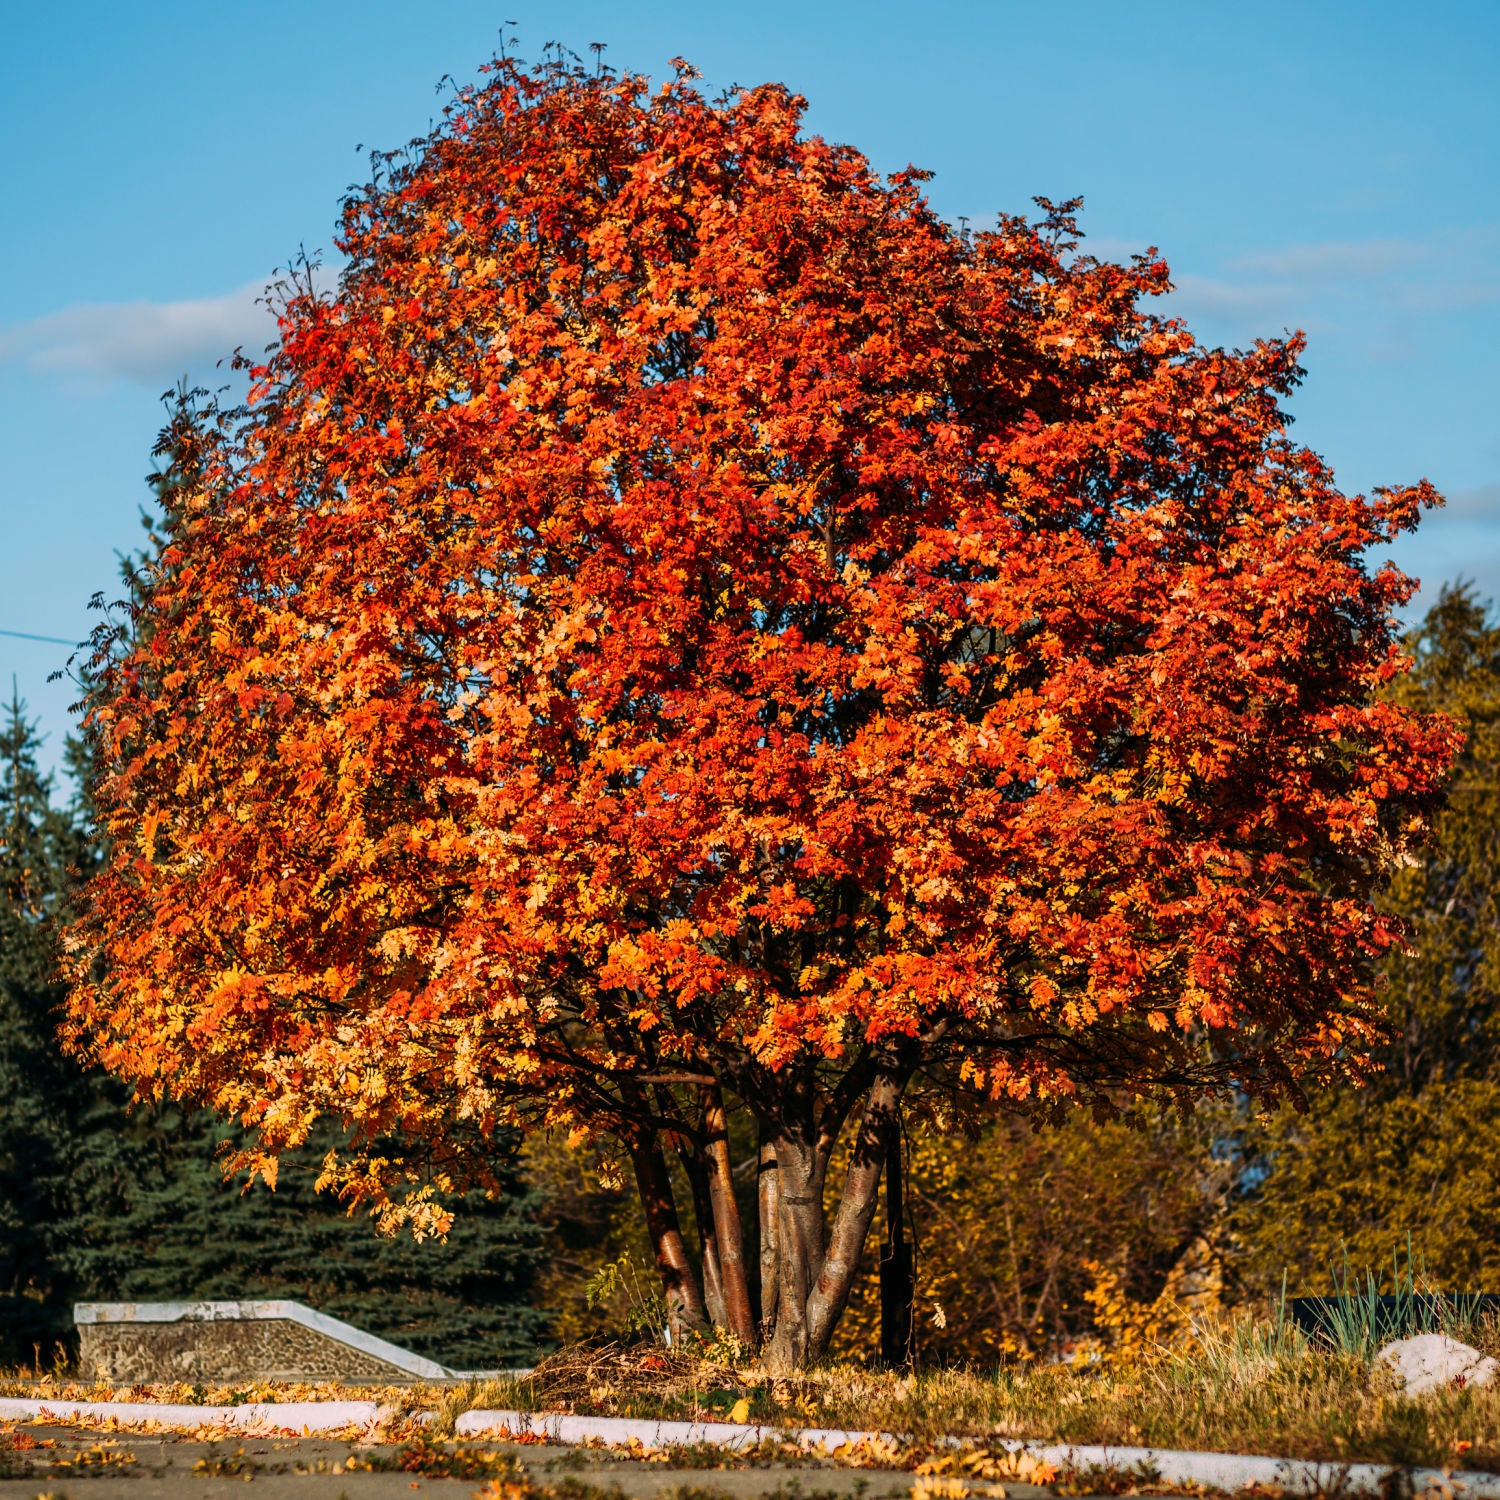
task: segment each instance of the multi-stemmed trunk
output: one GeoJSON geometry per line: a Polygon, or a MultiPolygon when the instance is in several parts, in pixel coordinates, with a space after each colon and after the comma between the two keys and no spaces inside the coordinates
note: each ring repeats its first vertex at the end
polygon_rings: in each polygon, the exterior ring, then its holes
{"type": "Polygon", "coordinates": [[[825,1185],[831,1157],[844,1117],[826,1106],[820,1116],[810,1084],[786,1089],[780,1114],[762,1119],[757,1178],[760,1239],[759,1328],[751,1301],[742,1227],[733,1191],[724,1105],[717,1085],[704,1089],[702,1150],[683,1145],[682,1158],[700,1231],[701,1283],[683,1240],[660,1146],[653,1135],[631,1150],[661,1277],[671,1330],[685,1330],[712,1322],[729,1330],[752,1348],[760,1344],[767,1367],[781,1372],[805,1368],[823,1358],[851,1291],[874,1214],[909,1066],[893,1064],[876,1068],[857,1122],[848,1168],[840,1184],[831,1222],[825,1222],[825,1185]]]}
{"type": "Polygon", "coordinates": [[[703,1088],[704,1143],[701,1151],[684,1141],[678,1151],[692,1196],[699,1232],[703,1300],[708,1317],[715,1326],[725,1328],[749,1348],[756,1345],[756,1328],[744,1255],[742,1226],[734,1191],[728,1139],[727,1116],[720,1087],[714,1085],[703,1088]]]}
{"type": "Polygon", "coordinates": [[[700,1260],[703,1298],[708,1317],[715,1327],[728,1327],[728,1319],[721,1268],[721,1244],[714,1219],[708,1169],[701,1155],[685,1143],[679,1149],[681,1163],[689,1184],[695,1219],[699,1229],[700,1260]]]}
{"type": "Polygon", "coordinates": [[[764,1357],[769,1368],[780,1371],[805,1368],[825,1357],[834,1330],[848,1300],[877,1205],[888,1140],[894,1129],[909,1068],[890,1067],[878,1070],[866,1097],[832,1219],[825,1236],[823,1207],[825,1179],[837,1129],[814,1131],[809,1113],[782,1125],[774,1140],[778,1180],[777,1259],[779,1263],[777,1316],[764,1357]]]}

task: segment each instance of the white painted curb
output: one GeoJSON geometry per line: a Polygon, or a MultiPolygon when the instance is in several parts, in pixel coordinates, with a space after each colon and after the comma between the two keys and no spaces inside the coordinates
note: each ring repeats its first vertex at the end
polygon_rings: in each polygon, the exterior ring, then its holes
{"type": "Polygon", "coordinates": [[[610,1443],[637,1442],[646,1447],[711,1443],[735,1449],[756,1445],[767,1439],[799,1442],[805,1446],[820,1446],[829,1449],[879,1436],[871,1432],[859,1433],[827,1429],[786,1429],[778,1427],[718,1422],[694,1422],[588,1416],[496,1410],[471,1410],[457,1417],[454,1430],[461,1436],[508,1433],[512,1436],[530,1435],[564,1443],[580,1443],[593,1439],[610,1443]]]}
{"type": "Polygon", "coordinates": [[[218,1425],[275,1431],[322,1432],[342,1430],[349,1427],[372,1428],[396,1413],[393,1407],[365,1401],[262,1402],[223,1406],[128,1402],[105,1402],[0,1398],[0,1420],[118,1421],[123,1424],[154,1424],[165,1427],[218,1425]]]}
{"type": "Polygon", "coordinates": [[[1060,1467],[1084,1468],[1096,1465],[1126,1470],[1148,1463],[1168,1483],[1198,1483],[1230,1491],[1253,1485],[1275,1485],[1296,1494],[1329,1491],[1362,1494],[1379,1494],[1392,1474],[1408,1474],[1415,1494],[1439,1488],[1477,1500],[1500,1500],[1500,1475],[1421,1468],[1410,1470],[1384,1464],[1316,1462],[1259,1456],[1097,1445],[1046,1445],[1007,1443],[1008,1448],[1021,1449],[1060,1467]]]}
{"type": "MultiPolygon", "coordinates": [[[[1326,1463],[1258,1456],[1099,1445],[1044,1445],[1008,1440],[1002,1445],[1011,1451],[1023,1451],[1062,1468],[1104,1467],[1128,1470],[1147,1463],[1168,1483],[1199,1483],[1230,1492],[1250,1485],[1275,1485],[1296,1494],[1337,1489],[1360,1494],[1379,1493],[1391,1474],[1405,1472],[1388,1465],[1326,1463]]],[[[646,1448],[712,1442],[730,1448],[754,1446],[766,1439],[789,1441],[830,1451],[886,1434],[832,1429],[786,1429],[759,1425],[595,1417],[560,1414],[472,1410],[458,1417],[454,1428],[461,1437],[482,1434],[544,1437],[560,1443],[582,1443],[591,1439],[611,1443],[637,1442],[646,1448]]],[[[1421,1469],[1409,1473],[1415,1493],[1440,1488],[1471,1500],[1500,1500],[1500,1475],[1421,1469]]]]}

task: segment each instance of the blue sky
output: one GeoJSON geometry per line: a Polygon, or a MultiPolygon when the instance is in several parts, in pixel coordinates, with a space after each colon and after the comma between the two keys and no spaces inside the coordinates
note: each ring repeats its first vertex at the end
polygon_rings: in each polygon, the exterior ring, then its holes
{"type": "MultiPolygon", "coordinates": [[[[1173,304],[1205,342],[1238,344],[1300,326],[1311,336],[1295,435],[1331,460],[1348,488],[1431,477],[1451,503],[1395,554],[1427,587],[1462,574],[1500,598],[1500,89],[1500,2],[1229,3],[972,1],[642,4],[328,0],[249,6],[117,3],[12,7],[0,67],[0,123],[7,167],[0,275],[0,629],[76,638],[90,627],[89,596],[116,588],[116,551],[135,545],[161,394],[181,374],[212,383],[217,358],[265,336],[254,293],[302,247],[327,248],[341,192],[366,165],[356,146],[389,148],[425,130],[438,111],[437,80],[473,77],[511,16],[525,57],[553,39],[583,54],[602,41],[613,66],[661,74],[674,54],[694,61],[710,87],[781,80],[810,99],[809,128],[862,149],[885,171],[913,162],[935,172],[930,197],[948,218],[1027,210],[1033,194],[1086,197],[1084,225],[1096,254],[1160,245],[1175,273],[1173,304]]],[[[72,690],[45,680],[67,651],[0,635],[0,682],[12,674],[57,746],[72,690]]]]}

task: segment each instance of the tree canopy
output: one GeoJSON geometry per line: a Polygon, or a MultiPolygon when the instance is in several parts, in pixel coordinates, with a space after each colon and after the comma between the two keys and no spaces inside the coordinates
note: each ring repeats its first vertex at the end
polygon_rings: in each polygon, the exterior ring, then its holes
{"type": "Polygon", "coordinates": [[[354,1133],[324,1178],[424,1235],[445,1228],[440,1190],[494,1185],[492,1142],[506,1127],[570,1129],[632,1165],[669,1296],[685,1322],[702,1315],[703,1287],[683,1244],[663,1150],[681,1151],[715,1234],[702,1266],[736,1332],[755,1333],[726,1145],[726,1110],[748,1110],[763,1139],[760,1314],[780,1364],[819,1358],[848,1295],[902,1098],[1040,1111],[1234,1087],[1269,1097],[1357,1067],[1383,1026],[1369,975],[1401,929],[1371,898],[1421,837],[1457,739],[1451,723],[1376,694],[1402,669],[1391,618],[1412,584],[1363,560],[1435,498],[1426,484],[1351,497],[1285,430],[1300,341],[1216,351],[1145,305],[1170,284],[1154,253],[1119,266],[1080,252],[1074,203],[960,235],[931,212],[914,169],[882,180],[858,152],[802,133],[803,100],[771,85],[706,101],[685,64],[665,85],[505,60],[344,204],[337,289],[290,283],[243,410],[208,413],[127,652],[101,651],[91,725],[106,768],[98,793],[114,848],[77,929],[71,1036],[145,1091],[205,1102],[259,1132],[249,1164],[266,1175],[328,1115],[354,1133]],[[855,1141],[825,1224],[825,1174],[846,1125],[855,1141]]]}

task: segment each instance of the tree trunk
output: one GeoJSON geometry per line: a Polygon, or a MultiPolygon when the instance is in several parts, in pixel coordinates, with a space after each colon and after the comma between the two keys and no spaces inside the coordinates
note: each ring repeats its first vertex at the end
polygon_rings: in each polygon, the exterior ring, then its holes
{"type": "Polygon", "coordinates": [[[910,1068],[880,1068],[866,1097],[843,1190],[825,1248],[822,1197],[825,1162],[820,1158],[811,1121],[784,1123],[774,1140],[780,1188],[779,1241],[779,1300],[775,1331],[766,1353],[767,1367],[777,1374],[804,1369],[825,1356],[834,1329],[847,1301],[877,1204],[888,1139],[898,1116],[899,1103],[910,1068]]]}
{"type": "Polygon", "coordinates": [[[781,1130],[774,1143],[779,1183],[777,1231],[778,1247],[778,1311],[775,1330],[766,1358],[768,1368],[781,1373],[807,1368],[810,1359],[807,1298],[823,1258],[823,1223],[821,1180],[811,1128],[804,1131],[781,1130]]]}
{"type": "Polygon", "coordinates": [[[725,1326],[747,1346],[754,1347],[755,1329],[745,1265],[742,1227],[732,1179],[726,1113],[720,1088],[716,1084],[705,1091],[704,1112],[708,1183],[717,1242],[725,1326]]]}
{"type": "Polygon", "coordinates": [[[674,1342],[684,1330],[706,1327],[707,1321],[703,1300],[681,1232],[667,1168],[655,1133],[630,1143],[630,1152],[647,1225],[663,1287],[669,1340],[674,1342]]]}
{"type": "Polygon", "coordinates": [[[836,1323],[846,1306],[877,1204],[888,1139],[898,1118],[899,1102],[909,1072],[880,1071],[867,1096],[837,1212],[819,1274],[807,1302],[808,1354],[811,1363],[824,1357],[836,1323]]]}
{"type": "Polygon", "coordinates": [[[704,1301],[709,1320],[716,1327],[728,1326],[722,1275],[721,1242],[716,1231],[716,1217],[711,1195],[709,1169],[700,1155],[686,1147],[680,1153],[680,1160],[690,1185],[700,1244],[704,1301]]]}
{"type": "Polygon", "coordinates": [[[779,1277],[779,1182],[774,1143],[763,1131],[759,1149],[757,1187],[760,1283],[760,1333],[763,1340],[769,1339],[776,1323],[778,1308],[779,1277]]]}
{"type": "Polygon", "coordinates": [[[880,1257],[881,1333],[881,1360],[888,1368],[907,1369],[912,1364],[913,1348],[915,1287],[912,1249],[905,1237],[903,1177],[900,1128],[891,1131],[886,1148],[886,1238],[880,1257]]]}

